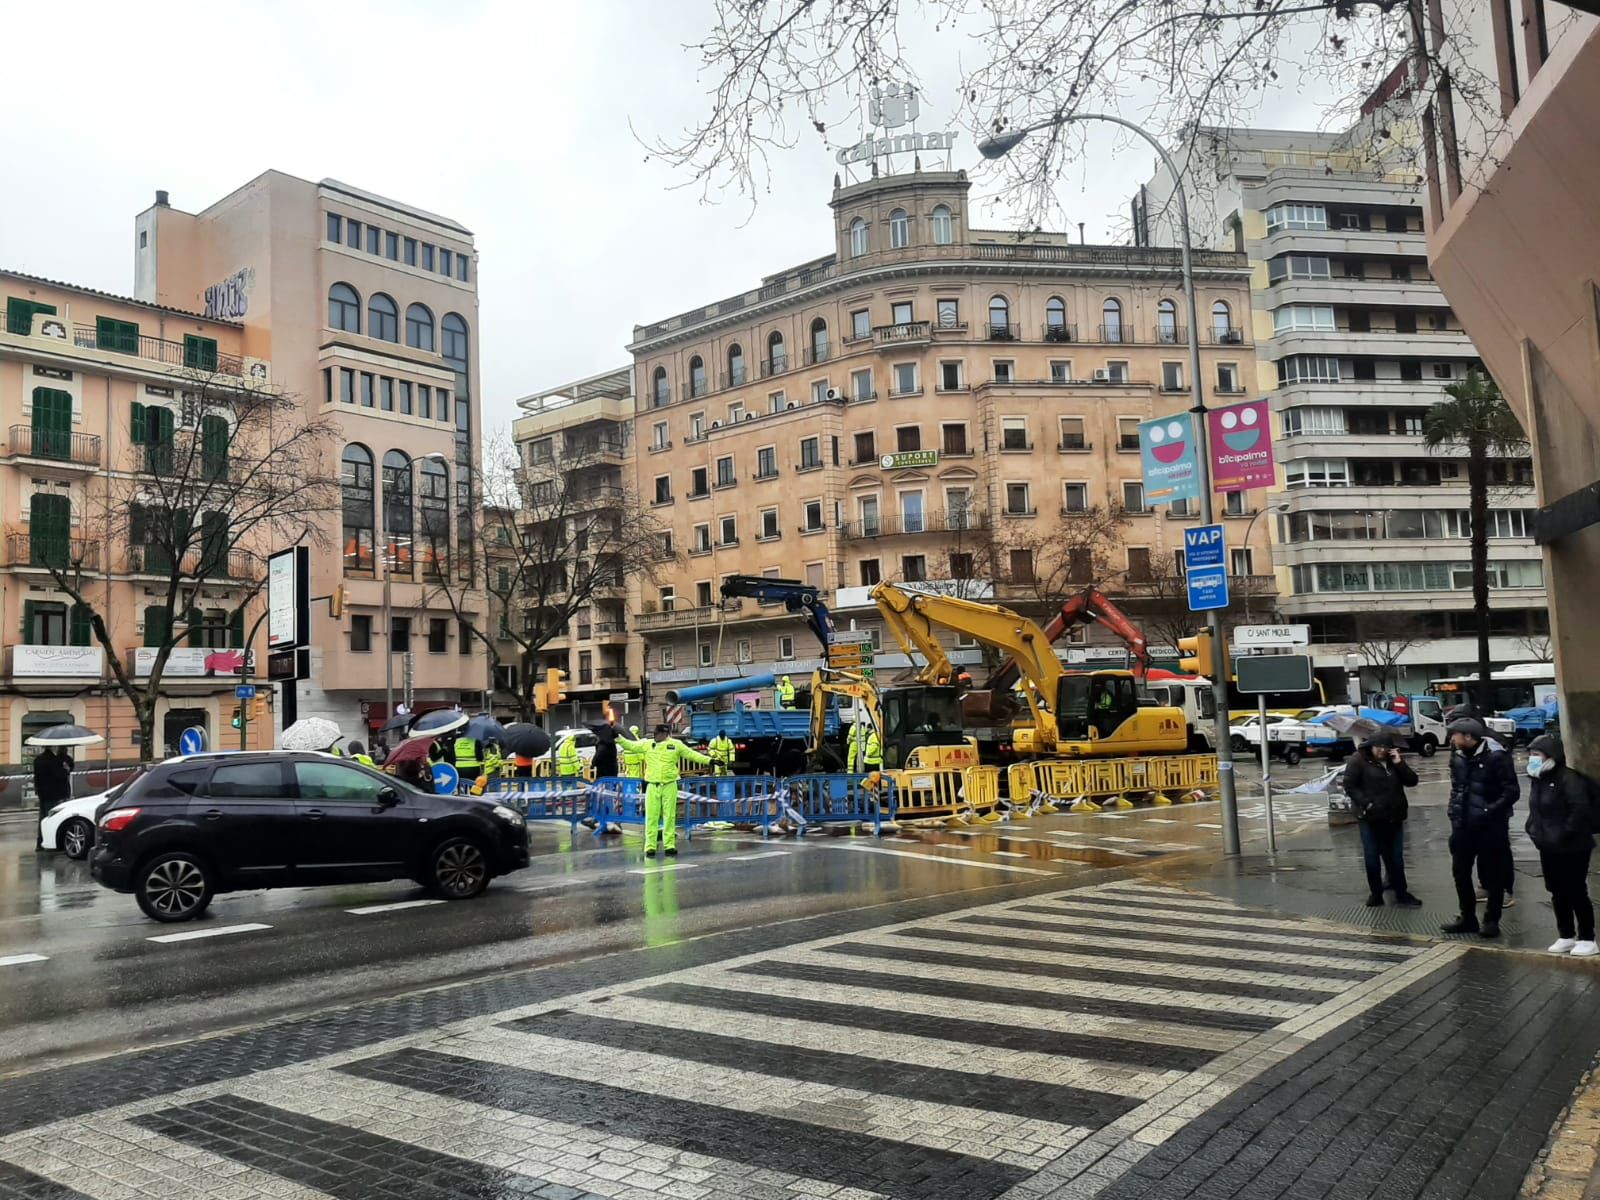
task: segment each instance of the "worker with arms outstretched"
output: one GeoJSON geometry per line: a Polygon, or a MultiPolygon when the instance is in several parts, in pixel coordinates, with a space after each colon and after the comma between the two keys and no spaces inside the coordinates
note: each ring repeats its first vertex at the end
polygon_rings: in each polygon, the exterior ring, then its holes
{"type": "Polygon", "coordinates": [[[626,751],[643,753],[646,790],[645,857],[655,857],[658,834],[665,856],[676,857],[676,814],[681,765],[684,760],[704,765],[713,761],[672,736],[669,724],[658,724],[653,742],[618,737],[618,743],[626,751]]]}

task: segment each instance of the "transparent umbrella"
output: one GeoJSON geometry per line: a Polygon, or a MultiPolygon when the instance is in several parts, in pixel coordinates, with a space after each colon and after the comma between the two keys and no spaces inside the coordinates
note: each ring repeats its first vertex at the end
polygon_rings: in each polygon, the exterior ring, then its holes
{"type": "Polygon", "coordinates": [[[329,749],[344,736],[340,728],[330,720],[312,717],[300,720],[286,728],[280,736],[278,744],[280,749],[295,751],[319,751],[329,749]]]}
{"type": "Polygon", "coordinates": [[[83,726],[68,723],[52,726],[27,739],[27,745],[35,747],[71,747],[87,745],[104,742],[103,736],[83,726]]]}

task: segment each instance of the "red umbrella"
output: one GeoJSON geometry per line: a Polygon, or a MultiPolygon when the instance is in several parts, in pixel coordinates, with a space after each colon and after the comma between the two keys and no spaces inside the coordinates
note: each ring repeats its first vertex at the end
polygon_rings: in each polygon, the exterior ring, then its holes
{"type": "Polygon", "coordinates": [[[433,743],[429,740],[415,739],[403,742],[389,754],[382,766],[387,768],[402,764],[426,760],[433,743]]]}

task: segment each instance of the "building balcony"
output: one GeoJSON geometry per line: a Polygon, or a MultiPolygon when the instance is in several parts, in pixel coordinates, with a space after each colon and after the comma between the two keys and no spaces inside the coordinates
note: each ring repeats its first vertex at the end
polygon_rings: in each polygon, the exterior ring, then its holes
{"type": "Polygon", "coordinates": [[[1015,324],[991,321],[984,327],[984,336],[986,340],[997,342],[1015,342],[1021,339],[1020,325],[1015,324]]]}
{"type": "Polygon", "coordinates": [[[97,327],[74,324],[73,329],[73,344],[79,348],[115,352],[173,367],[183,368],[205,375],[244,377],[247,373],[246,361],[240,356],[219,353],[203,345],[188,344],[142,335],[135,338],[120,337],[101,339],[97,327]]]}
{"type": "Polygon", "coordinates": [[[1447,309],[1448,301],[1432,280],[1358,279],[1343,276],[1324,279],[1286,278],[1269,285],[1268,292],[1273,306],[1294,303],[1345,306],[1369,306],[1381,308],[1414,308],[1447,309]]]}
{"type": "Polygon", "coordinates": [[[1041,340],[1046,343],[1064,344],[1076,342],[1078,337],[1076,324],[1047,324],[1042,327],[1041,334],[1041,340]]]}
{"type": "Polygon", "coordinates": [[[671,609],[647,609],[634,616],[634,627],[641,632],[717,624],[722,611],[716,606],[699,607],[675,607],[671,609]]]}
{"type": "Polygon", "coordinates": [[[99,681],[103,676],[105,664],[104,650],[101,646],[27,645],[10,645],[7,654],[7,675],[13,682],[24,683],[36,680],[57,681],[67,679],[99,681]]]}
{"type": "Polygon", "coordinates": [[[890,325],[873,327],[874,342],[879,346],[900,346],[928,344],[932,337],[932,324],[927,321],[915,321],[890,325]]]}
{"type": "Polygon", "coordinates": [[[7,533],[8,564],[14,569],[47,571],[52,568],[63,570],[75,568],[90,571],[99,571],[101,540],[46,533],[24,532],[7,533]]]}
{"type": "Polygon", "coordinates": [[[890,536],[916,536],[930,534],[943,536],[987,529],[991,524],[991,514],[980,510],[957,511],[931,511],[921,516],[908,518],[905,514],[893,513],[866,520],[851,520],[840,523],[841,536],[846,540],[859,540],[890,536]]]}
{"type": "Polygon", "coordinates": [[[1346,230],[1282,230],[1267,235],[1261,243],[1261,257],[1268,258],[1290,253],[1344,256],[1351,255],[1364,258],[1379,256],[1423,259],[1426,253],[1425,236],[1422,232],[1402,232],[1346,230]]]}
{"type": "Polygon", "coordinates": [[[1277,441],[1279,461],[1313,458],[1331,458],[1391,456],[1411,459],[1424,457],[1429,453],[1420,435],[1364,433],[1349,433],[1338,435],[1307,433],[1285,435],[1277,441]]]}
{"type": "Polygon", "coordinates": [[[1246,335],[1244,329],[1239,327],[1213,325],[1206,329],[1205,342],[1212,345],[1223,346],[1243,346],[1246,342],[1246,335]]]}
{"type": "Polygon", "coordinates": [[[603,683],[609,683],[628,679],[630,673],[625,665],[617,664],[599,665],[593,669],[594,678],[603,683]]]}
{"type": "Polygon", "coordinates": [[[102,465],[102,442],[99,436],[74,432],[40,428],[21,424],[10,426],[5,457],[52,465],[97,468],[102,465]]]}
{"type": "Polygon", "coordinates": [[[1347,380],[1329,383],[1297,383],[1281,386],[1267,393],[1273,411],[1302,406],[1322,407],[1363,408],[1424,407],[1443,398],[1443,386],[1450,381],[1431,379],[1411,380],[1383,379],[1379,380],[1347,380]]]}
{"type": "Polygon", "coordinates": [[[569,498],[569,507],[576,511],[583,511],[621,507],[627,499],[626,490],[619,485],[602,484],[589,488],[573,488],[569,498]]]}
{"type": "Polygon", "coordinates": [[[1410,358],[1435,359],[1476,357],[1476,350],[1465,331],[1429,331],[1421,329],[1406,333],[1389,330],[1359,331],[1337,329],[1324,331],[1297,331],[1275,335],[1271,343],[1274,358],[1297,354],[1343,357],[1359,356],[1381,359],[1410,358]]]}
{"type": "Polygon", "coordinates": [[[597,622],[591,628],[592,640],[598,644],[607,645],[626,644],[630,637],[629,630],[624,622],[597,622]]]}
{"type": "Polygon", "coordinates": [[[601,465],[621,466],[628,457],[628,445],[621,440],[605,438],[592,438],[579,440],[569,439],[564,443],[562,465],[568,469],[601,465]]]}
{"type": "Polygon", "coordinates": [[[170,579],[175,572],[187,577],[218,581],[232,580],[247,581],[259,578],[264,565],[256,556],[237,549],[226,553],[209,554],[202,548],[190,549],[177,564],[168,550],[161,546],[136,544],[126,547],[126,569],[130,575],[170,579]]]}

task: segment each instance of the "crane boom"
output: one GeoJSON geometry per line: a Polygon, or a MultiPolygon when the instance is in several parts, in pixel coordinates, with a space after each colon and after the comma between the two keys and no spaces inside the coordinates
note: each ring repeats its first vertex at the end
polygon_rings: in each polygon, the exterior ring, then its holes
{"type": "Polygon", "coordinates": [[[804,615],[811,630],[817,636],[825,656],[833,639],[833,624],[830,611],[820,597],[818,588],[798,580],[772,578],[740,574],[728,577],[721,584],[720,593],[723,598],[753,598],[760,601],[781,602],[788,611],[804,615]]]}
{"type": "MultiPolygon", "coordinates": [[[[1133,673],[1141,680],[1147,678],[1152,662],[1146,639],[1142,632],[1113,602],[1097,589],[1089,588],[1063,603],[1058,611],[1042,629],[1051,644],[1055,642],[1068,630],[1078,623],[1099,623],[1122,640],[1134,661],[1133,673]]],[[[1003,695],[1011,689],[1019,674],[1017,661],[1008,657],[989,678],[987,688],[993,693],[1003,695]]]]}
{"type": "Polygon", "coordinates": [[[909,659],[913,660],[920,653],[926,664],[918,676],[921,682],[934,685],[950,684],[956,673],[930,622],[915,608],[915,595],[896,588],[879,585],[870,594],[880,614],[909,659]]]}

